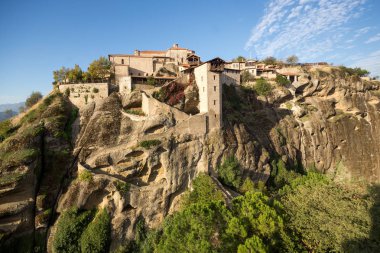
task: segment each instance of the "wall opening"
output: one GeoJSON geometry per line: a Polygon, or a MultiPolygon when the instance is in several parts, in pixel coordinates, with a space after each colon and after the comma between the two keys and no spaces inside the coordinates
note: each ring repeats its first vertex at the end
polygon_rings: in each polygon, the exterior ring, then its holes
{"type": "Polygon", "coordinates": [[[124,59],[121,59],[121,64],[124,64],[124,59]]]}
{"type": "Polygon", "coordinates": [[[214,91],[216,91],[216,86],[214,86],[214,91]]]}
{"type": "Polygon", "coordinates": [[[216,105],[216,100],[214,100],[214,105],[216,105]]]}

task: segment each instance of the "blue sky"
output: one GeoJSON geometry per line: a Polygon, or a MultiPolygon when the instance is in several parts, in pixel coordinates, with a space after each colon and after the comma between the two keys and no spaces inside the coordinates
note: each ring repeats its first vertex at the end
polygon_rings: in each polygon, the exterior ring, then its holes
{"type": "Polygon", "coordinates": [[[63,66],[70,67],[77,63],[85,70],[91,61],[102,55],[106,56],[111,53],[129,53],[136,49],[160,50],[168,48],[174,43],[195,50],[204,60],[215,56],[219,56],[228,60],[238,55],[262,58],[271,55],[282,59],[294,53],[303,61],[325,61],[336,64],[342,64],[367,68],[375,75],[380,75],[380,0],[282,0],[256,1],[250,0],[230,1],[224,0],[180,1],[121,1],[75,0],[55,1],[1,0],[0,8],[0,104],[24,101],[31,92],[37,90],[45,94],[51,90],[52,71],[63,66]]]}

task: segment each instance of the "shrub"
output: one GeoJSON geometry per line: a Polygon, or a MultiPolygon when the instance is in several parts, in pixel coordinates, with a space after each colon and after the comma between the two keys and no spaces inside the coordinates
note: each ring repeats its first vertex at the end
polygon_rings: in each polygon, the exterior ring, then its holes
{"type": "Polygon", "coordinates": [[[128,183],[118,180],[114,182],[114,184],[116,188],[120,193],[125,194],[129,191],[130,187],[130,185],[128,183]]]}
{"type": "Polygon", "coordinates": [[[54,252],[61,253],[75,253],[80,252],[80,239],[83,231],[91,220],[94,214],[90,211],[80,211],[76,208],[71,208],[64,212],[58,220],[56,233],[54,237],[53,246],[54,252]]]}
{"type": "Polygon", "coordinates": [[[93,180],[93,176],[91,172],[87,170],[82,170],[84,171],[80,172],[79,177],[78,177],[80,181],[87,182],[91,182],[93,180]]]}
{"type": "Polygon", "coordinates": [[[218,167],[217,171],[220,179],[222,182],[224,184],[234,188],[237,189],[240,187],[241,183],[241,173],[240,166],[237,160],[234,156],[231,156],[224,160],[224,161],[222,165],[218,167]]]}
{"type": "Polygon", "coordinates": [[[367,70],[356,67],[357,68],[351,68],[343,66],[339,66],[340,70],[341,70],[346,73],[352,76],[358,76],[360,77],[367,76],[371,73],[367,70]]]}
{"type": "Polygon", "coordinates": [[[140,116],[145,116],[144,112],[140,110],[130,109],[125,110],[126,113],[132,114],[140,116]]]}
{"type": "Polygon", "coordinates": [[[65,94],[66,97],[70,97],[70,90],[71,89],[67,88],[66,87],[65,94]]]}
{"type": "Polygon", "coordinates": [[[271,162],[272,168],[270,176],[270,185],[272,186],[276,189],[278,189],[289,183],[294,179],[302,175],[298,173],[292,168],[288,169],[285,164],[281,159],[278,160],[274,160],[271,162]]]}
{"type": "Polygon", "coordinates": [[[39,92],[32,92],[32,93],[27,99],[25,103],[25,106],[28,108],[32,107],[35,104],[40,100],[42,99],[42,94],[39,92]]]}
{"type": "Polygon", "coordinates": [[[111,226],[110,222],[111,220],[109,215],[105,209],[99,211],[92,222],[86,228],[81,236],[80,240],[81,252],[84,253],[96,253],[107,252],[109,247],[111,226]]]}
{"type": "Polygon", "coordinates": [[[12,125],[10,121],[8,120],[4,120],[6,121],[1,121],[0,124],[0,142],[1,142],[7,138],[10,134],[12,129],[12,125]]]}
{"type": "Polygon", "coordinates": [[[95,87],[93,89],[93,93],[98,93],[99,91],[99,89],[95,87]]]}
{"type": "Polygon", "coordinates": [[[256,80],[255,79],[253,75],[246,70],[244,70],[241,75],[242,82],[245,83],[252,81],[256,80]]]}
{"type": "Polygon", "coordinates": [[[268,65],[273,65],[277,63],[277,59],[274,57],[271,56],[266,58],[263,60],[263,64],[264,63],[268,65]]]}
{"type": "Polygon", "coordinates": [[[86,94],[84,95],[85,103],[86,105],[88,102],[88,95],[86,94]]]}
{"type": "Polygon", "coordinates": [[[159,140],[153,139],[155,140],[145,140],[139,143],[139,146],[145,148],[145,149],[149,149],[154,146],[160,145],[161,143],[161,141],[159,140]]]}
{"type": "Polygon", "coordinates": [[[147,79],[147,84],[150,85],[154,86],[156,82],[155,78],[153,76],[149,76],[147,79]]]}
{"type": "Polygon", "coordinates": [[[281,75],[277,75],[276,78],[276,83],[281,86],[286,86],[290,84],[290,81],[285,77],[281,75]]]}
{"type": "Polygon", "coordinates": [[[262,78],[257,80],[255,86],[255,90],[259,96],[267,96],[271,94],[272,88],[272,87],[269,82],[262,78]]]}

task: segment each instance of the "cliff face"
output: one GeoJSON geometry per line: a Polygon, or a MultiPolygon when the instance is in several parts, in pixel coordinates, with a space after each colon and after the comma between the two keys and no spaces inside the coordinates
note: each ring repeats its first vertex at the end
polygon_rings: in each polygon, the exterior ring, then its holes
{"type": "MultiPolygon", "coordinates": [[[[268,180],[271,170],[270,162],[274,159],[283,159],[288,165],[318,170],[330,174],[337,179],[362,179],[372,182],[380,182],[379,144],[375,141],[380,139],[379,92],[379,83],[360,80],[333,69],[322,70],[312,69],[304,72],[299,82],[290,87],[276,87],[268,97],[258,97],[252,89],[225,86],[223,91],[224,101],[223,107],[224,129],[215,130],[206,135],[184,134],[174,130],[177,122],[172,111],[164,107],[160,113],[151,117],[132,115],[124,112],[132,102],[136,106],[139,102],[138,96],[121,97],[117,92],[97,104],[89,104],[72,126],[74,138],[73,156],[66,157],[66,162],[75,157],[75,163],[65,162],[70,168],[66,184],[48,184],[56,187],[50,191],[56,193],[61,190],[56,206],[57,216],[70,207],[75,206],[82,209],[106,208],[112,217],[112,250],[131,237],[138,221],[142,217],[149,227],[157,227],[166,215],[178,209],[180,197],[191,185],[192,179],[201,172],[209,173],[216,180],[216,168],[226,156],[234,155],[241,165],[243,176],[262,181],[268,180]]],[[[45,178],[53,176],[55,172],[46,172],[40,180],[24,181],[25,192],[32,193],[28,198],[29,214],[34,214],[33,210],[44,210],[37,206],[39,198],[35,188],[41,189],[45,178]]],[[[39,135],[31,142],[41,150],[68,147],[68,142],[45,131],[43,136],[39,135]]],[[[32,172],[36,170],[38,161],[47,161],[43,155],[17,166],[32,172]]],[[[56,232],[55,219],[50,219],[48,250],[50,249],[56,232]]],[[[19,222],[31,231],[37,228],[24,219],[19,222]]],[[[237,193],[222,188],[226,198],[230,198],[237,193]]],[[[2,204],[12,201],[1,197],[2,204]]],[[[6,196],[18,196],[9,191],[6,196]]],[[[60,162],[50,167],[56,169],[60,162]]],[[[10,233],[21,233],[14,229],[10,233]]],[[[71,115],[69,109],[65,115],[71,115]]]]}

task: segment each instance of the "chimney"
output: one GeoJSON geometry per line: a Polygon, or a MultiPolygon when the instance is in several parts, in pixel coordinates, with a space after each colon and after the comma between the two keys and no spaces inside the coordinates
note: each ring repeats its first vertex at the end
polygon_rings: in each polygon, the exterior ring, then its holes
{"type": "Polygon", "coordinates": [[[176,42],[174,45],[173,43],[173,48],[178,48],[178,44],[176,42]]]}
{"type": "Polygon", "coordinates": [[[134,54],[135,56],[139,56],[140,55],[140,51],[138,50],[134,50],[134,54]]]}

